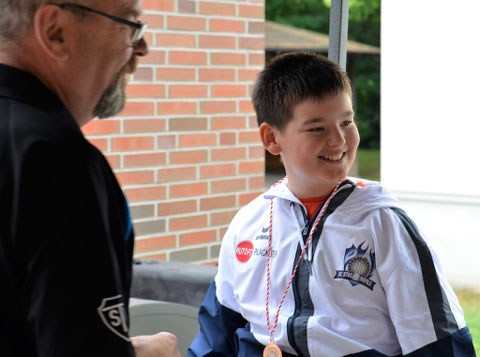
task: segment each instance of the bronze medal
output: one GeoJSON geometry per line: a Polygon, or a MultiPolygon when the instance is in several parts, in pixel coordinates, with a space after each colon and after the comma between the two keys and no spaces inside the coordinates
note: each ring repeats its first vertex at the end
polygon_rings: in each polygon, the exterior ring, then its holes
{"type": "Polygon", "coordinates": [[[282,353],[280,349],[277,345],[272,342],[271,342],[266,346],[265,347],[263,353],[263,357],[281,357],[282,355],[282,353]]]}

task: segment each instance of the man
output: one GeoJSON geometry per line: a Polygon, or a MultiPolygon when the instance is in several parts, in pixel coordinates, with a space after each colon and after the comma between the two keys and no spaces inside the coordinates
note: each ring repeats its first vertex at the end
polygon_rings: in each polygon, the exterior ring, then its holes
{"type": "Polygon", "coordinates": [[[4,357],[17,356],[179,356],[175,336],[166,333],[129,339],[128,331],[128,305],[134,237],[126,200],[111,170],[102,154],[85,139],[79,128],[94,117],[105,118],[116,114],[122,110],[125,100],[126,75],[134,71],[137,57],[146,55],[149,51],[142,34],[146,24],[136,20],[140,11],[139,0],[74,1],[66,3],[44,0],[0,0],[0,164],[0,280],[2,287],[0,298],[0,355],[4,357]]]}

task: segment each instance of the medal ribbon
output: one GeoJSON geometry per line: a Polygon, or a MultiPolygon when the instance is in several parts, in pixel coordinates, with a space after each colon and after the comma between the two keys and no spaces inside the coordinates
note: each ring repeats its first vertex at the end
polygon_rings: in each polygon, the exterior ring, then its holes
{"type": "MultiPolygon", "coordinates": [[[[312,239],[314,233],[323,215],[331,200],[337,192],[341,184],[345,180],[341,180],[336,186],[326,201],[320,213],[317,217],[306,242],[301,252],[285,290],[275,316],[275,323],[273,329],[271,329],[269,315],[269,311],[270,279],[271,251],[272,235],[273,211],[273,199],[271,199],[270,206],[271,206],[270,215],[268,244],[267,257],[268,257],[267,264],[267,282],[266,305],[266,312],[267,328],[270,335],[271,344],[273,341],[273,336],[278,324],[279,313],[289,289],[295,276],[300,263],[303,256],[312,239]]],[[[285,178],[276,183],[275,186],[284,180],[285,178]]]]}

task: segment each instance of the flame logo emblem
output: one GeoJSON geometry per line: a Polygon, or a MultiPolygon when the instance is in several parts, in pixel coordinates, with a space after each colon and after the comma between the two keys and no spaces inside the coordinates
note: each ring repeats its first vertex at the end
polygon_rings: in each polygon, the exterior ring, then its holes
{"type": "Polygon", "coordinates": [[[344,270],[337,270],[335,277],[335,279],[348,279],[352,286],[356,286],[360,284],[368,288],[373,291],[374,286],[376,283],[370,279],[372,276],[376,268],[375,253],[367,246],[363,249],[364,242],[357,247],[353,245],[345,251],[344,260],[344,270]]]}

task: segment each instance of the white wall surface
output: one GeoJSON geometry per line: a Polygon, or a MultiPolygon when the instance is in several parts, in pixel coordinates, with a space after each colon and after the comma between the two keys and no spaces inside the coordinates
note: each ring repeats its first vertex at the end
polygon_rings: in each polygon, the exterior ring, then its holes
{"type": "Polygon", "coordinates": [[[480,289],[480,73],[480,0],[405,0],[401,1],[382,1],[382,88],[381,175],[383,183],[402,201],[409,214],[426,234],[430,242],[439,255],[448,278],[453,285],[470,286],[480,289]]]}

